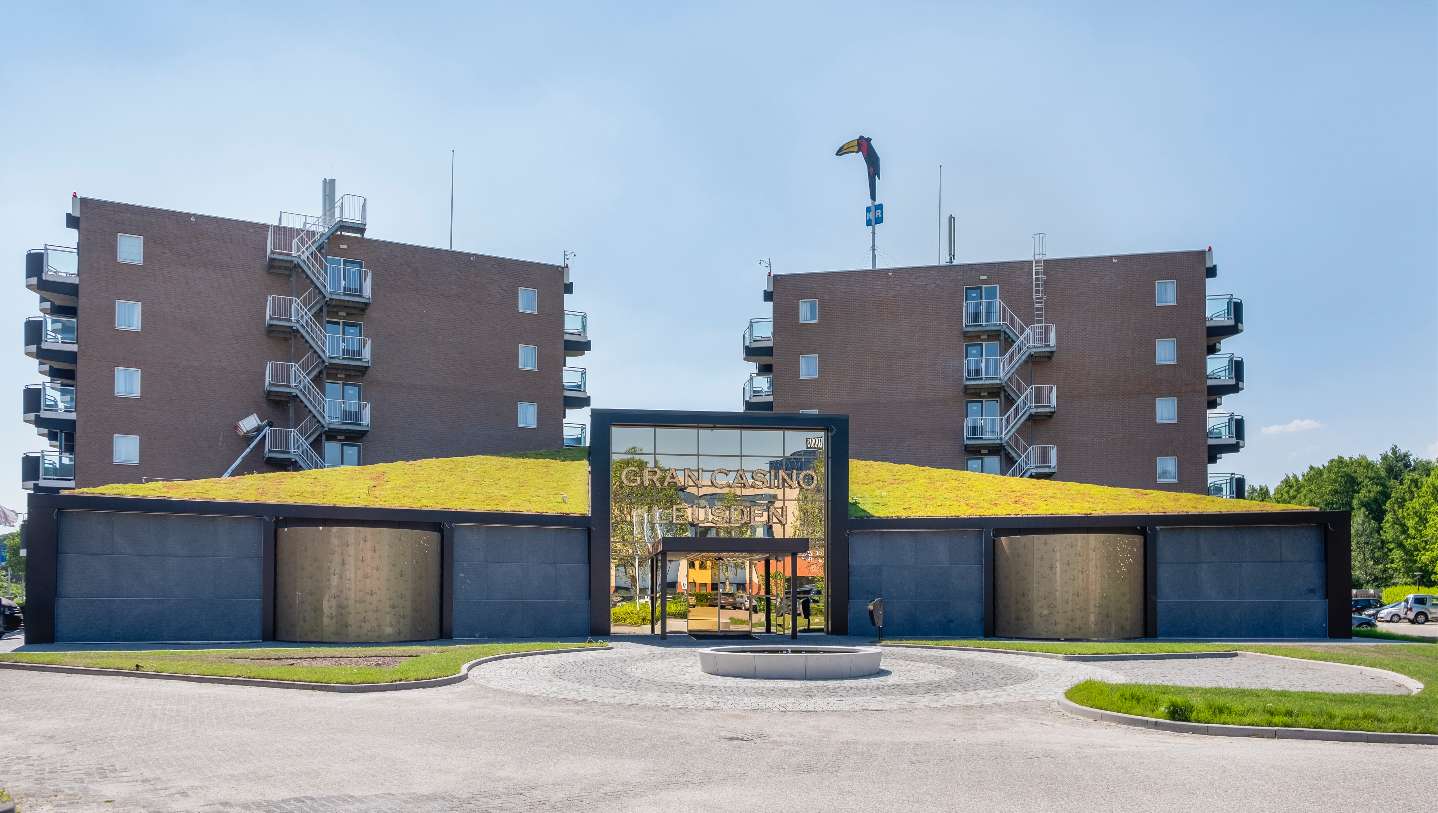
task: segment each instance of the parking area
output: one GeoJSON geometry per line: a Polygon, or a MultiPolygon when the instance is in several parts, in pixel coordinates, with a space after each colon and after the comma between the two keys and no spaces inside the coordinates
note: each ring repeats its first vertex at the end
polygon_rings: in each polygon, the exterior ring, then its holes
{"type": "Polygon", "coordinates": [[[1391,623],[1383,622],[1377,623],[1377,630],[1397,634],[1428,638],[1438,638],[1438,622],[1431,622],[1424,624],[1413,624],[1405,622],[1391,623]]]}

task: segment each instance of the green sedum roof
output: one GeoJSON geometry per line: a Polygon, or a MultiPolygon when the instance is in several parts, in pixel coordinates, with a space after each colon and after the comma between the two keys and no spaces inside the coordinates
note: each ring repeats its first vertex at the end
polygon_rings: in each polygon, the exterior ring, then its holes
{"type": "MultiPolygon", "coordinates": [[[[556,452],[440,458],[300,472],[260,474],[223,479],[117,484],[78,490],[74,493],[190,500],[581,515],[589,512],[587,450],[575,449],[556,452]]],[[[850,464],[850,516],[907,517],[1206,513],[1304,510],[1303,506],[1216,498],[1203,495],[1155,490],[1118,488],[1070,482],[1026,479],[854,459],[850,464]]]]}

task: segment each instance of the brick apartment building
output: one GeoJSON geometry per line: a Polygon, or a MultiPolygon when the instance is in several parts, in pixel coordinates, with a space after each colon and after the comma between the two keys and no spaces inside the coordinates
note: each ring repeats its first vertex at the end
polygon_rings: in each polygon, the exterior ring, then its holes
{"type": "Polygon", "coordinates": [[[117,482],[219,476],[254,442],[235,473],[294,469],[584,445],[583,425],[565,423],[565,410],[589,405],[584,369],[565,365],[589,349],[586,313],[564,310],[565,295],[572,292],[567,267],[379,240],[367,236],[367,201],[356,195],[335,196],[333,180],[326,180],[320,217],[282,213],[272,225],[77,197],[65,222],[78,233],[76,248],[46,246],[26,256],[26,285],[39,296],[41,315],[25,320],[25,348],[48,381],[25,387],[23,414],[51,447],[23,457],[22,484],[39,492],[117,482]]]}
{"type": "Polygon", "coordinates": [[[1210,250],[1046,259],[1041,235],[1036,235],[1033,260],[771,275],[762,298],[772,304],[773,317],[752,319],[743,337],[744,357],[758,368],[742,387],[745,409],[846,413],[850,418],[853,457],[1112,485],[1243,496],[1242,476],[1208,471],[1211,464],[1244,446],[1244,418],[1220,410],[1224,398],[1244,389],[1243,360],[1223,351],[1222,342],[1243,330],[1242,302],[1232,296],[1208,296],[1205,285],[1218,274],[1210,250]]]}

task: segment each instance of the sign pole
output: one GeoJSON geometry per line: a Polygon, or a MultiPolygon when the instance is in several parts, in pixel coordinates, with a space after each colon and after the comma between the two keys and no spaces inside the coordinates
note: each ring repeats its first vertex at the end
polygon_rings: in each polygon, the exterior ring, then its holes
{"type": "Polygon", "coordinates": [[[871,270],[875,270],[877,266],[876,261],[876,240],[877,218],[871,224],[871,270]]]}

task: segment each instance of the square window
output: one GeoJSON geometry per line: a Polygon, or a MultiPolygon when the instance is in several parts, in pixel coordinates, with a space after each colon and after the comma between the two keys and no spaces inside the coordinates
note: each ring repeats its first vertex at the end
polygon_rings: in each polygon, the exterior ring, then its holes
{"type": "Polygon", "coordinates": [[[1156,421],[1159,423],[1178,423],[1177,401],[1177,397],[1155,397],[1156,421]]]}
{"type": "Polygon", "coordinates": [[[519,348],[518,365],[521,370],[538,370],[538,347],[534,345],[519,344],[519,348]]]}
{"type": "Polygon", "coordinates": [[[137,368],[116,367],[114,373],[114,394],[118,397],[139,397],[141,393],[141,370],[137,368]]]}
{"type": "Polygon", "coordinates": [[[533,288],[520,287],[518,290],[518,311],[524,313],[538,313],[538,290],[533,288]]]}
{"type": "Polygon", "coordinates": [[[113,438],[112,453],[112,462],[116,464],[137,465],[140,461],[139,456],[140,452],[139,448],[140,438],[136,435],[114,434],[113,438]]]}
{"type": "Polygon", "coordinates": [[[537,404],[533,402],[518,402],[518,428],[537,428],[537,404]]]}
{"type": "Polygon", "coordinates": [[[799,301],[799,321],[802,323],[816,323],[819,319],[819,307],[817,299],[804,299],[799,301]]]}
{"type": "Polygon", "coordinates": [[[1159,280],[1155,282],[1155,304],[1159,306],[1176,305],[1176,280],[1159,280]]]}
{"type": "Polygon", "coordinates": [[[800,372],[799,377],[802,379],[816,379],[819,375],[819,358],[817,354],[806,354],[799,357],[799,366],[800,372]]]}
{"type": "Polygon", "coordinates": [[[1178,465],[1176,456],[1161,456],[1156,458],[1156,478],[1158,483],[1174,483],[1178,482],[1178,465]]]}
{"type": "Polygon", "coordinates": [[[139,265],[143,263],[143,236],[126,234],[117,234],[117,260],[122,263],[139,265]]]}
{"type": "Polygon", "coordinates": [[[141,303],[133,301],[115,300],[115,327],[120,330],[137,331],[141,330],[141,303]]]}
{"type": "Polygon", "coordinates": [[[1159,365],[1170,365],[1177,364],[1177,340],[1172,338],[1157,339],[1155,343],[1155,363],[1159,365]]]}

